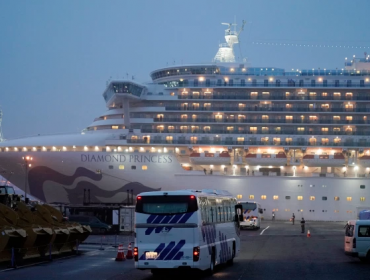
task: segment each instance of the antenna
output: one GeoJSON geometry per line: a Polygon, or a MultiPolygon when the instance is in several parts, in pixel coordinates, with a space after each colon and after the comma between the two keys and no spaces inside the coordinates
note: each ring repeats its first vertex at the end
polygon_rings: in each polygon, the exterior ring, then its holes
{"type": "Polygon", "coordinates": [[[3,113],[1,109],[0,110],[0,142],[3,142],[4,140],[2,132],[2,119],[3,113]]]}

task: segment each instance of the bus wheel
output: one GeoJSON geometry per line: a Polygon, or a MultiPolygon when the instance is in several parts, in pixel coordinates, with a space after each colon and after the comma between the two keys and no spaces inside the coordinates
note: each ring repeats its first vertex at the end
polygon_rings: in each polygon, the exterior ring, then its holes
{"type": "Polygon", "coordinates": [[[235,243],[234,241],[232,247],[232,251],[231,260],[230,258],[227,262],[227,264],[231,266],[232,264],[233,266],[235,254],[235,243]]]}

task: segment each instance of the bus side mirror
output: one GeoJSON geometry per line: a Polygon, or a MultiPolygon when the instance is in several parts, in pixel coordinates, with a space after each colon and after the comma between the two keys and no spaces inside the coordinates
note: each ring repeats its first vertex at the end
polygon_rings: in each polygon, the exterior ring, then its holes
{"type": "Polygon", "coordinates": [[[235,221],[236,219],[239,223],[239,221],[243,221],[243,212],[242,205],[238,205],[240,204],[236,205],[235,206],[235,211],[236,215],[235,216],[235,221]]]}

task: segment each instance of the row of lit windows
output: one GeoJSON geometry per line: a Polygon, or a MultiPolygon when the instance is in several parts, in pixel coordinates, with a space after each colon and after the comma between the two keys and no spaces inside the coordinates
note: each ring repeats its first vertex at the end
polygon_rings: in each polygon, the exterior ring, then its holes
{"type": "MultiPolygon", "coordinates": [[[[119,165],[118,167],[120,170],[124,170],[125,168],[125,166],[124,165],[119,165]]],[[[140,168],[143,170],[147,170],[149,168],[145,165],[144,165],[140,168]]],[[[136,170],[137,169],[136,166],[131,166],[132,171],[133,170],[136,170]]],[[[113,166],[111,165],[110,164],[109,169],[113,169],[113,166]]]]}
{"type": "MultiPolygon", "coordinates": [[[[266,200],[267,198],[267,196],[265,195],[261,195],[261,200],[266,200]]],[[[316,198],[315,196],[311,196],[308,198],[312,201],[316,200],[316,198]]],[[[273,200],[278,200],[279,198],[279,196],[278,195],[274,195],[273,198],[273,200]]],[[[253,195],[249,195],[249,199],[254,200],[255,198],[255,196],[253,195]]],[[[303,196],[297,196],[297,200],[303,200],[303,196]]],[[[334,198],[335,201],[339,201],[340,199],[340,197],[336,196],[334,198]]],[[[237,199],[242,199],[242,195],[240,193],[238,196],[237,194],[237,199]]],[[[328,201],[328,197],[324,196],[323,195],[322,200],[326,201],[327,199],[328,201]]],[[[351,200],[352,202],[352,197],[347,197],[346,200],[350,202],[351,200]]],[[[365,197],[360,197],[360,201],[363,202],[365,201],[365,197]]],[[[287,200],[291,199],[291,196],[285,196],[286,201],[287,200]]]]}

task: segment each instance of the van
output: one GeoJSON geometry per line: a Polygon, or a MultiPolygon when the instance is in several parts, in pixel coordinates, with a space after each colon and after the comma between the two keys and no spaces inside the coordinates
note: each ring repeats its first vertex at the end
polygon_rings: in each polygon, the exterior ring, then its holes
{"type": "Polygon", "coordinates": [[[345,254],[356,257],[360,258],[360,260],[365,261],[370,261],[370,220],[349,220],[346,226],[345,235],[345,245],[344,243],[345,250],[345,254]]]}
{"type": "Polygon", "coordinates": [[[93,231],[98,232],[104,234],[110,231],[111,230],[111,226],[101,221],[96,217],[92,216],[72,215],[70,216],[69,217],[69,221],[80,223],[82,225],[86,225],[91,227],[93,231]]]}

